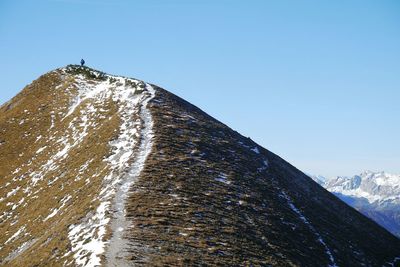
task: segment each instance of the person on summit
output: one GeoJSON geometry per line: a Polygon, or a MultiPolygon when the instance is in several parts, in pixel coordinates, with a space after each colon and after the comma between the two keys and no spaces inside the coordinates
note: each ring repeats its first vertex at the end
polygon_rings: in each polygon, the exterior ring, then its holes
{"type": "Polygon", "coordinates": [[[82,58],[80,62],[82,67],[83,65],[84,67],[85,62],[84,58],[83,60],[82,58]]]}

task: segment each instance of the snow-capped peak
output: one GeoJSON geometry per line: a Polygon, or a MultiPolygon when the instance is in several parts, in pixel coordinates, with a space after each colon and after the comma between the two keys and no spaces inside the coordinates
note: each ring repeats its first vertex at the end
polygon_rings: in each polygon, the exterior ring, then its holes
{"type": "Polygon", "coordinates": [[[340,176],[330,179],[323,178],[315,176],[310,176],[316,181],[327,189],[332,192],[367,200],[369,203],[373,203],[391,201],[400,202],[400,175],[390,174],[383,171],[381,172],[364,171],[361,174],[352,176],[353,177],[340,176]]]}

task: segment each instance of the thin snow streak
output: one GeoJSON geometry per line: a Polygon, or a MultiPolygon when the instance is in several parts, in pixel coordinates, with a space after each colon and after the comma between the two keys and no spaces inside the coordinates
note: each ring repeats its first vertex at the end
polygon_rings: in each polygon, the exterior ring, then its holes
{"type": "Polygon", "coordinates": [[[327,245],[324,241],[321,236],[316,230],[314,227],[307,219],[302,213],[293,203],[293,202],[289,196],[283,191],[282,190],[280,196],[284,198],[287,202],[289,206],[299,217],[317,237],[317,241],[321,244],[322,244],[328,257],[329,257],[330,265],[329,263],[328,267],[338,267],[335,262],[333,255],[327,245]]]}

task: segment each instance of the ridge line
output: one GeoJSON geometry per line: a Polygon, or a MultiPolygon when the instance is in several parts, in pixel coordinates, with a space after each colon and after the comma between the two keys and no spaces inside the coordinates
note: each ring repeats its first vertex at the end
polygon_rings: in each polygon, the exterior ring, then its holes
{"type": "Polygon", "coordinates": [[[144,167],[145,162],[153,147],[152,137],[154,136],[153,129],[153,122],[150,110],[146,108],[150,100],[154,98],[155,94],[154,88],[150,85],[146,83],[146,88],[150,94],[141,104],[139,112],[143,127],[141,127],[140,134],[140,138],[141,138],[138,150],[134,156],[134,160],[129,168],[128,172],[122,180],[122,182],[118,187],[113,200],[112,208],[114,212],[114,215],[110,223],[112,235],[107,244],[105,253],[107,266],[119,266],[117,267],[129,266],[125,259],[129,252],[129,245],[131,245],[125,236],[126,231],[130,228],[130,224],[126,217],[126,201],[129,195],[129,189],[138,179],[144,167]]]}

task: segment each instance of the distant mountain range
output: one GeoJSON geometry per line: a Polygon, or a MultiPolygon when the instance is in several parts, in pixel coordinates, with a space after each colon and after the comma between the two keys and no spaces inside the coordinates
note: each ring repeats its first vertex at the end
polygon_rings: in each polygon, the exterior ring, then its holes
{"type": "Polygon", "coordinates": [[[385,172],[376,172],[366,171],[360,174],[349,177],[345,177],[339,176],[331,179],[321,176],[310,176],[314,180],[348,204],[361,212],[381,225],[394,234],[400,237],[400,175],[389,174],[385,172]]]}

